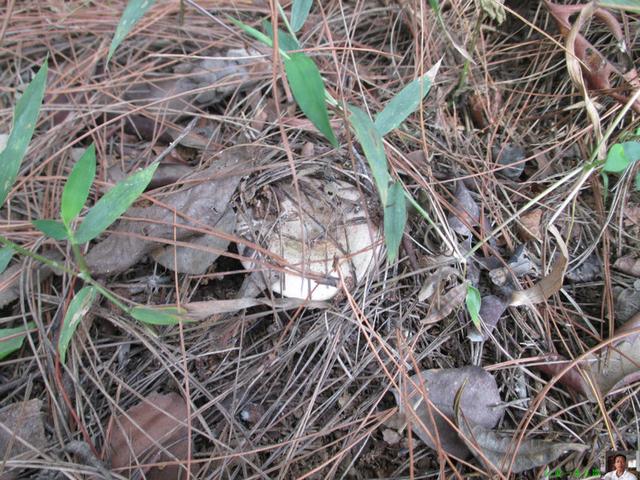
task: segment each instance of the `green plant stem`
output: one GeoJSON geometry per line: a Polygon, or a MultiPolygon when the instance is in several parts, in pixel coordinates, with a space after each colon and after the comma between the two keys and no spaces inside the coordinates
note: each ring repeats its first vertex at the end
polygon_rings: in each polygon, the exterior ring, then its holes
{"type": "MultiPolygon", "coordinates": [[[[276,5],[279,12],[287,29],[289,34],[299,43],[297,37],[290,24],[282,7],[279,2],[276,2],[276,5]]],[[[274,33],[274,37],[276,34],[278,33],[274,33]]]]}
{"type": "Polygon", "coordinates": [[[1,236],[0,237],[0,243],[27,257],[29,257],[46,265],[53,269],[58,270],[80,279],[96,288],[100,293],[120,309],[129,314],[131,309],[122,302],[112,293],[91,277],[87,267],[86,271],[77,272],[54,260],[49,259],[43,256],[33,252],[1,236]]]}

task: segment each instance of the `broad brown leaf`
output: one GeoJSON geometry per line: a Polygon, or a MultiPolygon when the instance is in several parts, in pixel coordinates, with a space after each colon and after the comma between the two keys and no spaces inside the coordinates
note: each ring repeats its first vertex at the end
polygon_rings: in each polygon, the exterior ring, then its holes
{"type": "Polygon", "coordinates": [[[188,436],[187,404],[182,397],[174,393],[164,395],[155,393],[148,396],[141,402],[114,419],[112,430],[107,443],[107,452],[112,468],[122,475],[132,478],[143,475],[149,480],[174,480],[186,478],[186,470],[180,466],[188,460],[189,445],[191,440],[188,436]],[[161,468],[148,465],[163,462],[174,463],[161,468]]]}

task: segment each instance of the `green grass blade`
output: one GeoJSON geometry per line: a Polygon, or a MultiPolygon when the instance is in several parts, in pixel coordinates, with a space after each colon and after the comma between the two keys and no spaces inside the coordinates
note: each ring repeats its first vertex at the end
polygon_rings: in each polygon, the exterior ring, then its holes
{"type": "Polygon", "coordinates": [[[67,351],[70,342],[78,326],[93,304],[97,297],[97,291],[95,287],[91,286],[85,286],[75,295],[71,301],[66,313],[64,319],[58,342],[58,350],[60,355],[61,363],[65,364],[67,351]]]}
{"type": "Polygon", "coordinates": [[[635,180],[635,189],[638,191],[640,191],[640,173],[639,171],[636,175],[635,180]]]}
{"type": "Polygon", "coordinates": [[[87,242],[95,238],[103,232],[123,214],[131,205],[144,191],[150,182],[157,167],[157,162],[119,182],[94,205],[78,228],[75,235],[75,240],[78,244],[87,242]]]}
{"type": "Polygon", "coordinates": [[[640,0],[599,0],[599,7],[610,8],[615,8],[625,10],[636,13],[640,13],[640,0]]]}
{"type": "Polygon", "coordinates": [[[388,200],[384,210],[384,229],[385,241],[388,253],[387,255],[389,262],[393,262],[398,256],[399,248],[404,232],[405,227],[407,220],[407,214],[406,201],[403,187],[400,182],[396,182],[391,185],[388,194],[388,200]]]}
{"type": "Polygon", "coordinates": [[[466,306],[469,313],[472,321],[478,330],[481,331],[481,321],[479,313],[481,306],[481,298],[480,293],[477,288],[469,284],[467,287],[467,292],[465,300],[466,306]]]}
{"type": "Polygon", "coordinates": [[[33,135],[44,95],[48,71],[47,60],[45,60],[34,78],[17,102],[14,113],[13,126],[5,148],[0,153],[0,207],[5,201],[7,196],[17,177],[21,163],[33,135]]]}
{"type": "Polygon", "coordinates": [[[354,106],[349,106],[350,115],[349,119],[357,139],[361,145],[371,169],[383,205],[387,205],[387,196],[389,180],[388,166],[382,137],[368,115],[360,109],[354,106]]]}
{"type": "Polygon", "coordinates": [[[84,153],[73,168],[62,193],[61,206],[61,217],[64,224],[68,226],[78,215],[86,202],[89,195],[91,186],[95,178],[96,166],[95,145],[91,144],[84,153]]]}
{"type": "Polygon", "coordinates": [[[158,325],[176,325],[180,323],[180,321],[186,321],[181,315],[180,310],[175,307],[157,307],[153,308],[143,307],[134,307],[129,312],[134,319],[147,324],[158,325]]]}
{"type": "Polygon", "coordinates": [[[0,274],[4,272],[8,266],[14,254],[14,250],[9,247],[3,247],[0,251],[0,274]]]}
{"type": "Polygon", "coordinates": [[[258,30],[230,16],[229,15],[229,20],[235,25],[246,33],[262,43],[269,47],[273,47],[273,43],[271,39],[266,35],[258,30]]]}
{"type": "MultiPolygon", "coordinates": [[[[285,51],[300,50],[301,48],[297,40],[293,36],[286,32],[278,28],[278,44],[280,49],[285,51]]],[[[262,23],[264,29],[270,40],[273,42],[273,28],[270,21],[264,20],[262,23]]]]}
{"type": "Polygon", "coordinates": [[[294,97],[298,105],[302,111],[316,127],[330,142],[334,147],[338,148],[338,142],[332,130],[330,125],[328,112],[325,100],[325,89],[323,80],[317,67],[314,61],[306,55],[302,53],[290,54],[290,58],[284,60],[284,63],[287,79],[294,97]]]}
{"type": "Polygon", "coordinates": [[[383,110],[376,116],[375,123],[376,128],[383,136],[400,125],[408,116],[416,111],[422,101],[428,93],[440,66],[440,61],[435,66],[430,69],[424,76],[411,82],[407,85],[393,98],[388,103],[383,110]]]}
{"type": "Polygon", "coordinates": [[[0,329],[0,360],[1,360],[22,347],[28,329],[35,328],[35,323],[29,322],[26,327],[22,326],[20,327],[0,329]]]}
{"type": "Polygon", "coordinates": [[[310,12],[313,0],[294,0],[293,2],[291,18],[291,27],[294,32],[298,32],[304,24],[307,19],[310,12]]]}
{"type": "Polygon", "coordinates": [[[64,240],[68,238],[66,227],[61,223],[57,221],[53,220],[36,220],[32,222],[35,227],[43,233],[48,236],[56,240],[60,241],[64,240]]]}
{"type": "Polygon", "coordinates": [[[110,46],[107,58],[108,63],[118,47],[134,26],[142,17],[146,12],[155,2],[155,0],[130,0],[120,19],[110,46]]]}

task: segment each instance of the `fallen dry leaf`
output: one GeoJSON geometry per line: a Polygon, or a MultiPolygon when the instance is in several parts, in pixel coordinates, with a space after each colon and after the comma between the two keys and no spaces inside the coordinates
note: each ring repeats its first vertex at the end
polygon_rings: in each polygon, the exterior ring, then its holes
{"type": "Polygon", "coordinates": [[[467,292],[467,282],[464,282],[452,288],[440,298],[434,300],[430,306],[428,314],[422,321],[423,324],[429,324],[438,322],[446,317],[464,303],[467,292]]]}
{"type": "Polygon", "coordinates": [[[541,229],[541,222],[543,211],[540,209],[536,209],[526,213],[520,217],[520,221],[518,227],[519,234],[523,241],[534,240],[540,241],[543,237],[541,229]]]}
{"type": "Polygon", "coordinates": [[[30,454],[27,456],[34,456],[46,447],[47,441],[45,435],[42,413],[42,401],[38,399],[33,399],[28,401],[14,403],[0,410],[0,459],[11,459],[23,454],[30,454]]]}
{"type": "Polygon", "coordinates": [[[485,328],[482,332],[478,331],[475,325],[471,325],[467,334],[467,337],[472,341],[478,342],[486,340],[488,338],[488,334],[495,328],[502,315],[506,310],[509,304],[507,300],[495,295],[489,295],[481,298],[481,306],[479,315],[485,328]]]}
{"type": "Polygon", "coordinates": [[[614,309],[615,313],[615,317],[618,322],[626,322],[632,318],[637,312],[640,312],[640,281],[637,280],[632,287],[626,288],[625,289],[619,288],[614,289],[616,296],[614,309]]]}
{"type": "Polygon", "coordinates": [[[493,159],[502,167],[509,167],[507,168],[502,168],[496,173],[502,176],[516,181],[524,171],[526,154],[524,149],[519,145],[511,143],[506,143],[501,145],[494,145],[492,149],[493,159]]]}
{"type": "Polygon", "coordinates": [[[568,251],[566,245],[557,230],[554,226],[549,226],[548,230],[552,233],[556,240],[560,251],[559,257],[554,261],[554,265],[548,275],[540,280],[537,284],[528,289],[514,291],[510,302],[510,306],[530,305],[542,302],[561,289],[563,284],[564,276],[568,263],[568,251]]]}
{"type": "Polygon", "coordinates": [[[200,235],[189,240],[191,246],[187,247],[181,246],[175,247],[171,245],[157,249],[151,252],[153,259],[166,268],[181,273],[187,273],[195,275],[204,274],[220,255],[225,252],[230,242],[229,238],[234,233],[236,225],[236,213],[229,207],[215,226],[215,230],[227,234],[226,238],[209,235],[200,235]]]}
{"type": "Polygon", "coordinates": [[[451,277],[459,275],[459,271],[451,267],[442,267],[428,277],[423,284],[418,294],[417,298],[420,303],[428,300],[433,296],[440,286],[441,283],[451,277]]]}
{"type": "Polygon", "coordinates": [[[166,395],[155,393],[145,398],[142,402],[136,405],[114,419],[111,433],[107,443],[107,454],[113,469],[122,475],[132,478],[143,475],[147,480],[174,480],[186,478],[186,470],[178,464],[187,462],[190,442],[187,425],[187,404],[179,394],[171,393],[166,395]],[[152,467],[147,464],[169,462],[174,464],[161,467],[152,467]]]}
{"type": "Polygon", "coordinates": [[[480,214],[480,209],[468,190],[463,181],[457,181],[456,188],[454,195],[455,199],[453,205],[455,212],[448,217],[448,222],[451,228],[457,233],[464,236],[469,236],[471,233],[468,227],[474,227],[478,225],[480,214]]]}
{"type": "Polygon", "coordinates": [[[460,368],[428,370],[412,376],[411,380],[416,386],[409,382],[404,385],[401,393],[394,391],[397,403],[407,416],[416,435],[431,448],[436,449],[436,433],[443,451],[464,459],[470,454],[468,449],[455,430],[444,418],[433,409],[428,408],[428,401],[437,408],[452,422],[454,418],[454,400],[461,386],[467,382],[461,400],[461,408],[467,418],[479,425],[492,429],[501,418],[503,411],[496,381],[492,375],[479,367],[469,366],[460,368]],[[428,398],[424,397],[420,387],[422,379],[428,398]],[[429,410],[433,416],[433,423],[429,410]]]}
{"type": "Polygon", "coordinates": [[[625,273],[633,276],[640,277],[640,258],[636,258],[632,255],[627,255],[616,260],[613,267],[625,273]]]}
{"type": "Polygon", "coordinates": [[[589,446],[581,444],[556,442],[534,439],[526,439],[521,442],[514,454],[516,443],[513,436],[500,433],[476,423],[466,415],[464,408],[455,408],[456,423],[464,435],[462,437],[468,447],[479,460],[486,464],[485,457],[490,463],[489,468],[505,472],[519,473],[537,467],[549,464],[568,452],[573,451],[582,452],[587,450],[589,446]]]}
{"type": "Polygon", "coordinates": [[[251,157],[248,149],[243,147],[226,150],[209,168],[185,178],[186,185],[181,189],[160,199],[168,208],[157,205],[146,207],[135,207],[128,210],[125,216],[131,219],[121,219],[115,229],[108,237],[97,244],[90,250],[86,258],[90,270],[95,274],[114,274],[124,271],[134,265],[145,255],[162,244],[163,239],[171,241],[175,236],[178,241],[182,241],[199,236],[182,227],[186,226],[200,229],[207,228],[216,229],[218,224],[227,212],[229,201],[239,182],[241,169],[245,168],[251,157]],[[174,232],[174,220],[177,225],[174,232]]]}

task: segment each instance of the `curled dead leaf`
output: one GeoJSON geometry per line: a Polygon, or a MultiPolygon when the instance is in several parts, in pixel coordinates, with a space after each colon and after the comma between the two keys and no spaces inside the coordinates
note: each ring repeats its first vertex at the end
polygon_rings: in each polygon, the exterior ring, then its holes
{"type": "Polygon", "coordinates": [[[451,228],[457,233],[464,236],[469,236],[471,233],[468,227],[474,227],[478,225],[480,214],[480,209],[468,190],[463,181],[457,181],[456,188],[454,195],[455,199],[453,205],[456,212],[448,217],[448,221],[451,228]]]}
{"type": "Polygon", "coordinates": [[[521,215],[518,230],[523,241],[532,240],[536,240],[540,241],[542,239],[541,222],[543,211],[540,209],[536,209],[521,215]]]}
{"type": "Polygon", "coordinates": [[[444,295],[440,299],[436,299],[431,303],[428,314],[422,321],[423,324],[428,324],[435,323],[445,318],[464,303],[467,292],[467,282],[462,282],[462,283],[452,288],[444,295]]]}
{"type": "MultiPolygon", "coordinates": [[[[179,242],[199,236],[188,228],[215,229],[227,213],[229,201],[236,189],[240,179],[240,172],[250,158],[250,151],[244,147],[226,150],[209,168],[185,178],[186,185],[181,189],[164,197],[161,202],[169,208],[157,205],[146,207],[136,207],[129,209],[125,215],[128,219],[121,219],[113,232],[90,250],[86,258],[88,266],[94,274],[112,274],[122,272],[135,264],[145,255],[158,247],[163,240],[172,241],[175,237],[179,242]]],[[[165,258],[169,269],[173,265],[171,253],[165,258]]]]}
{"type": "Polygon", "coordinates": [[[164,395],[155,393],[150,395],[118,417],[114,419],[112,430],[107,445],[107,451],[113,469],[130,478],[141,475],[150,480],[173,480],[186,478],[186,470],[180,465],[187,461],[191,440],[188,436],[187,404],[182,397],[174,393],[164,395]],[[148,464],[167,463],[164,467],[153,467],[148,464]]]}
{"type": "Polygon", "coordinates": [[[511,297],[510,306],[516,306],[536,304],[544,301],[562,288],[569,257],[566,245],[555,227],[552,225],[547,229],[554,235],[560,251],[559,257],[555,260],[554,265],[550,273],[531,288],[523,290],[517,290],[513,292],[511,297]]]}
{"type": "Polygon", "coordinates": [[[633,276],[640,277],[640,258],[636,258],[632,255],[627,255],[616,260],[613,267],[625,273],[633,276]]]}
{"type": "Polygon", "coordinates": [[[427,370],[413,376],[403,387],[402,392],[394,391],[396,401],[409,420],[416,435],[431,448],[436,449],[438,442],[444,451],[460,458],[467,458],[469,451],[452,426],[444,417],[453,422],[454,416],[454,399],[461,386],[466,382],[467,386],[461,397],[461,408],[467,418],[471,419],[476,424],[492,429],[501,418],[503,411],[497,385],[494,377],[480,367],[468,366],[460,368],[427,370]],[[434,405],[442,414],[437,413],[435,409],[428,407],[434,405]],[[424,391],[420,386],[424,384],[424,391]]]}

